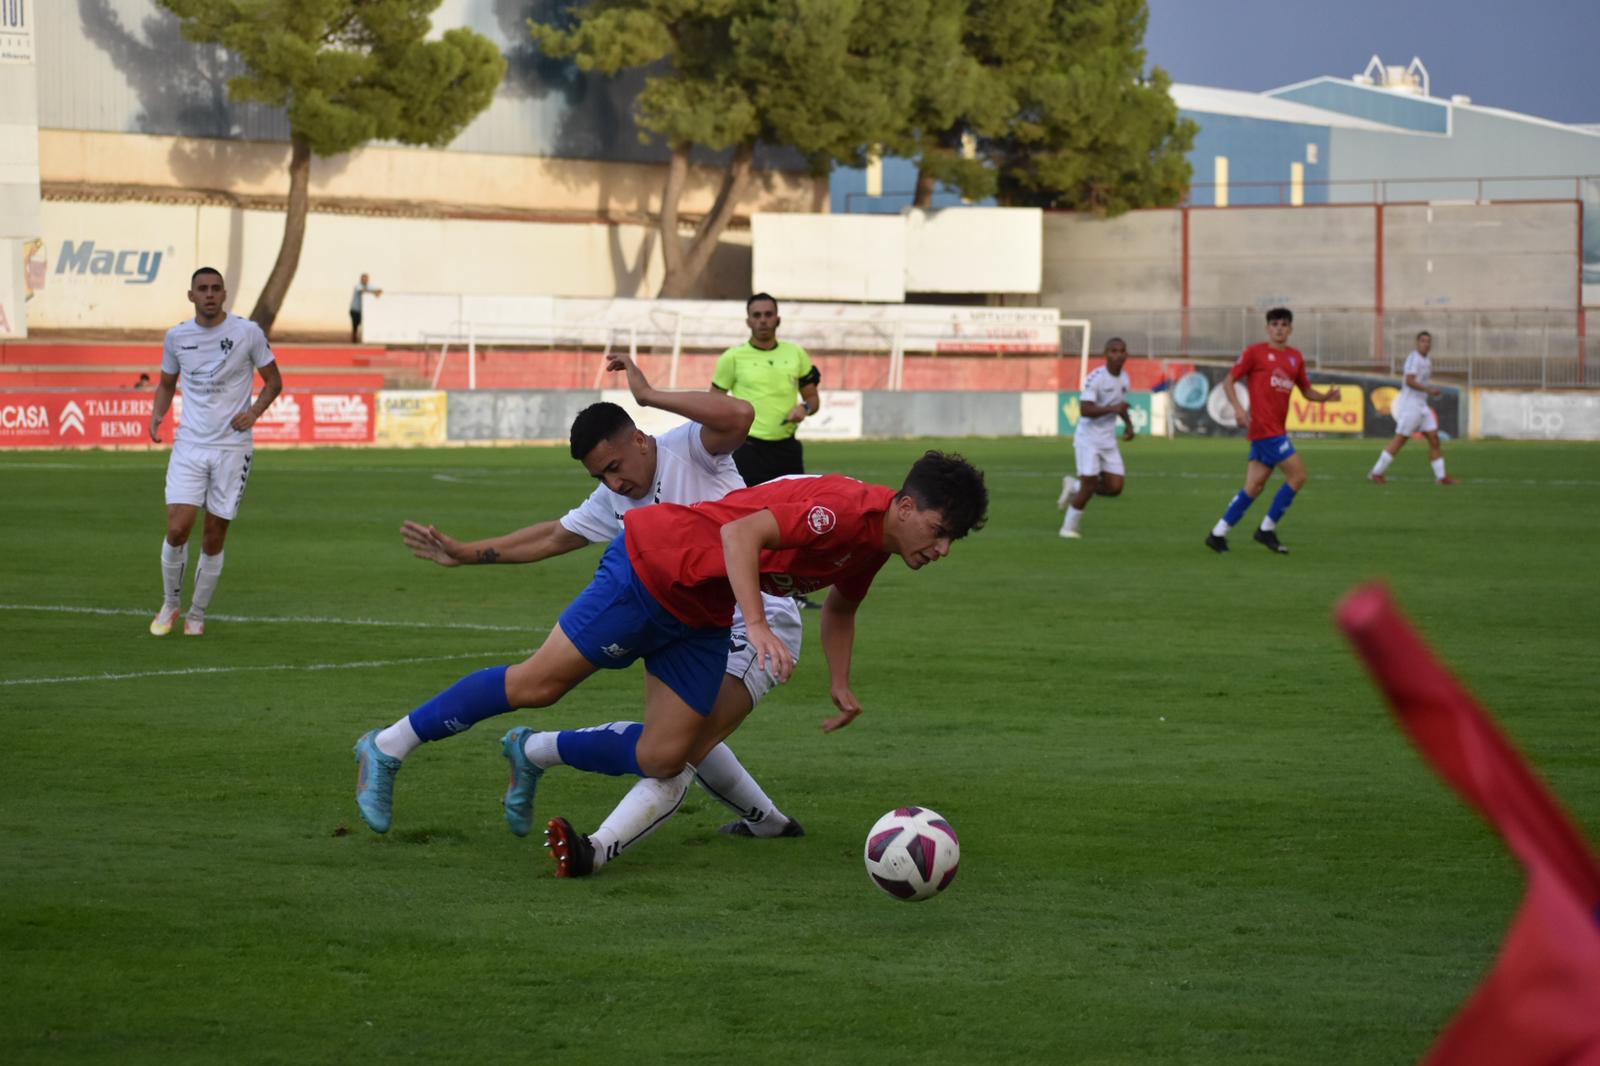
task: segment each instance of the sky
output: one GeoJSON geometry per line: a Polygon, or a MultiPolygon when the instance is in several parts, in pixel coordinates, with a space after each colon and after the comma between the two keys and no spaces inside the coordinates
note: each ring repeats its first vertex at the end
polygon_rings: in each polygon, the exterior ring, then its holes
{"type": "Polygon", "coordinates": [[[1164,67],[1176,82],[1259,92],[1323,75],[1347,78],[1361,71],[1375,52],[1388,64],[1404,65],[1417,55],[1428,69],[1432,96],[1469,95],[1475,104],[1503,108],[1561,122],[1600,124],[1600,0],[1148,0],[1150,15],[1145,43],[1150,65],[1164,67]]]}

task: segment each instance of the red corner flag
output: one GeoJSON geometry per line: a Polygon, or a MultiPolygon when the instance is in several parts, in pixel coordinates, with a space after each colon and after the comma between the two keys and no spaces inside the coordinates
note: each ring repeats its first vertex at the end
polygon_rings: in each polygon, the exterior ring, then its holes
{"type": "Polygon", "coordinates": [[[1440,775],[1497,830],[1528,872],[1528,890],[1493,970],[1431,1050],[1426,1061],[1434,1066],[1548,1064],[1600,1066],[1600,866],[1582,834],[1489,717],[1446,671],[1399,612],[1384,587],[1367,584],[1348,595],[1337,608],[1337,620],[1383,690],[1401,726],[1440,775]]]}

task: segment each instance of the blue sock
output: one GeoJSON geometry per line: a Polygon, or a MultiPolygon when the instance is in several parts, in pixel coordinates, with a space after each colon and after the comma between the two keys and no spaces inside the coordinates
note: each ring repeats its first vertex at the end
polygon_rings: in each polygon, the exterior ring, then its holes
{"type": "Polygon", "coordinates": [[[1254,502],[1254,498],[1241,489],[1226,510],[1222,520],[1230,526],[1236,526],[1254,502]]]}
{"type": "Polygon", "coordinates": [[[631,775],[644,777],[637,760],[636,747],[644,726],[636,722],[614,722],[606,725],[577,730],[562,730],[557,737],[557,748],[563,763],[576,769],[615,776],[631,775]]]}
{"type": "Polygon", "coordinates": [[[1280,487],[1268,511],[1268,517],[1275,523],[1281,520],[1283,516],[1296,497],[1298,491],[1286,483],[1280,487]]]}
{"type": "Polygon", "coordinates": [[[513,710],[506,697],[505,677],[508,667],[499,666],[484,669],[466,676],[413,711],[409,716],[410,725],[424,741],[434,741],[465,731],[478,722],[513,710]]]}

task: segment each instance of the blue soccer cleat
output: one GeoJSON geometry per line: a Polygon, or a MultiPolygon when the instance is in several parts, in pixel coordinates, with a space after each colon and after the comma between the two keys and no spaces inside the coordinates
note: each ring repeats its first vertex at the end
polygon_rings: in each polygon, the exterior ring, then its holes
{"type": "Polygon", "coordinates": [[[510,766],[510,779],[504,798],[505,818],[510,829],[517,836],[524,837],[530,834],[535,791],[544,770],[529,761],[525,753],[525,740],[534,732],[528,727],[516,727],[502,737],[502,750],[510,766]]]}
{"type": "Polygon", "coordinates": [[[374,729],[361,737],[353,749],[358,765],[358,780],[356,798],[361,816],[371,829],[380,834],[388,831],[392,818],[393,781],[402,765],[401,760],[385,754],[375,745],[379,730],[374,729]]]}

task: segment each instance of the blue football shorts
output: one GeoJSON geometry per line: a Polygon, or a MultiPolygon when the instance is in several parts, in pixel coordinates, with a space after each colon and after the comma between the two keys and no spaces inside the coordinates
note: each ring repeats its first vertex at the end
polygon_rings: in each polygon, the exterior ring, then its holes
{"type": "Polygon", "coordinates": [[[1250,444],[1250,460],[1259,462],[1272,468],[1296,454],[1293,446],[1287,434],[1253,441],[1250,444]]]}
{"type": "Polygon", "coordinates": [[[592,582],[563,612],[558,621],[564,633],[590,662],[602,669],[623,669],[642,657],[647,670],[666,684],[698,714],[708,716],[714,707],[728,660],[730,630],[726,627],[694,628],[676,618],[655,599],[634,572],[622,534],[618,535],[607,547],[592,582]]]}

